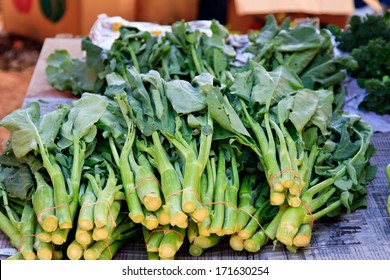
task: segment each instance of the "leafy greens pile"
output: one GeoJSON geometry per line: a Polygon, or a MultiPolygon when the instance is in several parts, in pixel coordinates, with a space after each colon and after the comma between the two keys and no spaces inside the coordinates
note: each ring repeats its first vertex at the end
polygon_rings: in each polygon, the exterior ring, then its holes
{"type": "Polygon", "coordinates": [[[390,13],[388,12],[382,15],[374,14],[361,18],[357,16],[353,16],[349,22],[348,28],[342,30],[336,27],[332,27],[331,29],[335,36],[338,48],[343,51],[348,52],[358,62],[358,67],[349,71],[351,76],[357,79],[358,85],[365,90],[367,94],[359,105],[359,109],[375,112],[379,114],[390,114],[390,67],[388,61],[390,54],[390,13]]]}
{"type": "Polygon", "coordinates": [[[121,35],[107,52],[86,38],[82,41],[87,56],[82,59],[71,59],[66,51],[56,50],[48,59],[47,75],[53,86],[61,90],[70,90],[81,98],[44,115],[35,101],[0,120],[0,125],[10,130],[11,136],[7,150],[0,158],[0,183],[1,189],[0,226],[18,252],[13,258],[32,259],[110,259],[130,239],[143,238],[149,259],[173,259],[183,244],[188,241],[190,254],[196,257],[227,238],[232,249],[257,252],[270,241],[282,243],[293,252],[310,244],[314,221],[325,216],[333,217],[365,206],[366,186],[375,175],[377,169],[368,163],[375,150],[370,142],[373,132],[371,127],[357,116],[341,111],[343,71],[357,66],[351,57],[334,58],[329,33],[307,24],[291,28],[287,19],[280,27],[270,15],[265,26],[258,34],[250,34],[248,43],[243,51],[251,54],[253,59],[242,65],[233,64],[238,51],[227,43],[228,31],[218,23],[212,20],[210,36],[191,30],[185,22],[172,24],[172,32],[158,38],[130,27],[121,27],[121,35]]]}

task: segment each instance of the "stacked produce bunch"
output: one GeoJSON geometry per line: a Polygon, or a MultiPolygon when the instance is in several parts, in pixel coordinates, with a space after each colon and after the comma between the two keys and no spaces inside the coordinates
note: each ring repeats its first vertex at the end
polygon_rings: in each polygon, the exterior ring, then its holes
{"type": "Polygon", "coordinates": [[[111,259],[128,240],[144,242],[149,259],[173,259],[186,241],[189,245],[189,254],[197,257],[227,238],[232,249],[257,252],[270,241],[283,243],[293,252],[310,244],[314,221],[324,216],[336,216],[365,206],[366,187],[377,171],[369,162],[374,150],[370,143],[372,128],[359,117],[340,111],[343,95],[341,84],[346,75],[344,70],[356,67],[356,62],[350,57],[334,57],[330,34],[309,24],[291,28],[288,19],[280,27],[270,15],[265,26],[258,34],[251,34],[245,48],[235,49],[229,42],[229,32],[216,21],[211,21],[211,36],[190,29],[184,21],[172,24],[172,30],[159,38],[131,27],[122,27],[120,36],[109,50],[103,50],[86,37],[83,41],[86,58],[71,59],[66,51],[56,50],[48,59],[47,75],[52,85],[61,90],[70,90],[81,98],[63,105],[44,115],[36,101],[4,117],[0,124],[10,130],[11,136],[6,152],[0,157],[0,175],[1,197],[0,226],[18,252],[13,258],[30,259],[111,259]],[[242,64],[235,64],[239,52],[250,54],[252,59],[242,64]]]}

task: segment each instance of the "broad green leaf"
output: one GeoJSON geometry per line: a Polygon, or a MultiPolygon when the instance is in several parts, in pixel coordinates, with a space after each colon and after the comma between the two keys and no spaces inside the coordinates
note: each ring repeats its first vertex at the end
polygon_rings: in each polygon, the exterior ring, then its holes
{"type": "Polygon", "coordinates": [[[60,133],[63,138],[59,141],[59,145],[63,148],[65,148],[71,145],[75,139],[80,140],[82,139],[87,142],[91,142],[91,132],[92,136],[96,135],[96,129],[95,125],[99,120],[104,113],[106,109],[107,105],[107,100],[105,96],[94,94],[84,93],[81,98],[77,100],[72,102],[69,111],[66,121],[62,125],[60,133]]]}
{"type": "Polygon", "coordinates": [[[290,112],[292,111],[294,104],[294,97],[292,94],[291,96],[287,96],[281,100],[279,102],[277,105],[277,110],[278,120],[281,124],[282,123],[286,122],[289,118],[290,112]]]}
{"type": "Polygon", "coordinates": [[[333,58],[326,60],[328,61],[322,62],[322,61],[317,65],[314,64],[309,66],[300,77],[305,87],[312,89],[327,88],[334,85],[339,84],[345,79],[346,73],[339,70],[346,69],[352,69],[356,68],[357,64],[355,60],[351,57],[341,56],[342,57],[333,58]]]}
{"type": "Polygon", "coordinates": [[[318,128],[313,126],[311,127],[310,127],[306,130],[303,132],[302,136],[305,147],[305,149],[310,150],[314,145],[318,145],[317,140],[318,142],[318,128]]]}
{"type": "Polygon", "coordinates": [[[343,191],[347,191],[351,188],[353,184],[352,180],[348,179],[344,178],[339,178],[335,180],[334,185],[338,188],[343,191]]]}
{"type": "Polygon", "coordinates": [[[298,75],[300,75],[302,72],[309,64],[318,53],[320,50],[320,48],[313,48],[306,50],[293,52],[293,53],[286,57],[285,57],[283,65],[287,67],[292,71],[298,75]]]}
{"type": "Polygon", "coordinates": [[[231,94],[235,95],[243,99],[248,102],[249,101],[250,101],[252,90],[253,84],[253,80],[252,71],[247,71],[243,72],[240,72],[235,75],[233,83],[230,89],[231,90],[231,94]]]}
{"type": "Polygon", "coordinates": [[[48,56],[45,72],[49,82],[54,87],[61,91],[70,90],[75,95],[80,95],[85,92],[95,92],[100,90],[100,84],[96,85],[98,82],[98,76],[96,70],[88,66],[87,62],[85,57],[76,59],[71,58],[69,54],[66,50],[56,50],[48,56]]]}
{"type": "Polygon", "coordinates": [[[32,177],[31,172],[27,165],[21,165],[17,167],[0,167],[0,184],[4,185],[5,189],[10,197],[17,198],[23,201],[26,201],[30,199],[35,186],[35,184],[32,177]]]}
{"type": "Polygon", "coordinates": [[[273,15],[267,15],[266,17],[266,21],[264,26],[260,31],[256,37],[254,34],[250,34],[249,39],[253,42],[262,46],[266,44],[272,39],[274,38],[279,31],[278,23],[273,15]]]}
{"type": "Polygon", "coordinates": [[[282,43],[275,48],[278,50],[284,52],[293,52],[306,50],[311,49],[319,49],[321,46],[321,38],[315,27],[310,25],[301,25],[294,28],[287,30],[282,30],[277,34],[276,38],[281,39],[282,43]]]}
{"type": "Polygon", "coordinates": [[[55,148],[56,144],[55,142],[59,132],[64,119],[68,113],[68,106],[62,103],[57,109],[46,114],[42,116],[40,121],[38,130],[42,143],[46,148],[51,149],[55,148]]]}
{"type": "Polygon", "coordinates": [[[205,93],[198,87],[194,87],[188,82],[184,80],[173,80],[166,83],[167,91],[167,95],[171,103],[174,110],[179,114],[187,114],[199,111],[205,109],[207,106],[205,93]]]}
{"type": "Polygon", "coordinates": [[[129,89],[130,90],[129,95],[140,103],[144,116],[145,115],[150,118],[154,118],[154,112],[151,100],[149,95],[144,85],[140,75],[134,67],[130,67],[127,72],[126,79],[127,77],[129,89]]]}
{"type": "Polygon", "coordinates": [[[172,108],[172,104],[169,103],[168,95],[169,91],[167,87],[167,83],[165,82],[157,71],[152,70],[147,73],[141,75],[144,85],[148,92],[151,99],[152,104],[154,112],[153,125],[151,126],[147,126],[144,132],[147,135],[149,135],[157,129],[169,133],[173,133],[175,127],[174,122],[174,114],[172,108]]]}
{"type": "Polygon", "coordinates": [[[302,131],[306,125],[311,119],[315,113],[319,102],[318,97],[316,93],[308,89],[304,89],[297,92],[294,97],[294,103],[292,111],[289,117],[298,132],[302,131]]]}
{"type": "Polygon", "coordinates": [[[353,184],[358,184],[358,183],[357,177],[356,170],[352,164],[350,163],[348,163],[346,164],[347,168],[347,172],[353,184]]]}
{"type": "Polygon", "coordinates": [[[0,125],[8,129],[11,133],[11,146],[14,153],[17,158],[22,157],[31,151],[38,149],[38,142],[40,142],[38,131],[37,124],[40,118],[40,107],[38,102],[32,102],[25,107],[20,109],[18,109],[13,112],[5,117],[0,121],[0,125]]]}
{"type": "Polygon", "coordinates": [[[206,99],[209,111],[213,119],[217,121],[221,127],[225,129],[234,133],[239,134],[250,137],[250,135],[236,112],[229,101],[225,95],[224,97],[218,87],[212,87],[211,85],[207,85],[202,87],[202,88],[206,94],[206,99]]]}
{"type": "Polygon", "coordinates": [[[286,68],[282,66],[278,67],[274,71],[269,72],[263,67],[256,63],[252,62],[251,65],[253,70],[254,76],[254,82],[255,86],[252,88],[251,99],[252,102],[269,107],[277,103],[286,96],[290,95],[291,93],[295,91],[303,88],[300,80],[295,74],[291,72],[286,68]]]}
{"type": "Polygon", "coordinates": [[[347,209],[347,213],[351,213],[351,206],[353,199],[353,193],[352,195],[349,191],[345,191],[341,193],[340,199],[344,207],[347,209]]]}
{"type": "Polygon", "coordinates": [[[314,114],[310,121],[310,123],[318,127],[323,135],[327,134],[328,132],[328,127],[332,119],[333,108],[332,106],[334,98],[333,92],[325,90],[320,90],[316,91],[317,96],[318,94],[319,100],[317,108],[317,109],[314,114]]]}

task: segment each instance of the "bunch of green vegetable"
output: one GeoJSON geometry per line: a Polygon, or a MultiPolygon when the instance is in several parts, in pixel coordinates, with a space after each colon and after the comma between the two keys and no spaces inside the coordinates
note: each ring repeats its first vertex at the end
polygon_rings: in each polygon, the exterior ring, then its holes
{"type": "Polygon", "coordinates": [[[357,66],[356,61],[349,56],[339,57],[335,57],[333,50],[334,48],[331,39],[331,35],[329,31],[324,29],[318,30],[312,25],[301,25],[291,28],[289,17],[279,26],[273,16],[267,16],[266,24],[259,33],[253,33],[248,35],[249,43],[245,51],[255,54],[254,59],[269,71],[273,70],[282,65],[288,68],[298,76],[299,76],[306,88],[315,89],[335,87],[334,92],[342,90],[337,88],[346,77],[346,73],[342,69],[354,70],[357,66]]]}
{"type": "Polygon", "coordinates": [[[326,215],[332,217],[365,206],[366,186],[377,170],[368,163],[375,149],[369,144],[373,132],[370,126],[358,117],[341,111],[337,99],[340,84],[345,76],[341,69],[355,63],[350,58],[332,59],[329,35],[316,31],[313,26],[289,27],[286,22],[279,28],[270,16],[267,24],[248,46],[255,58],[240,66],[229,65],[232,49],[225,41],[227,35],[216,22],[212,23],[212,36],[189,31],[183,22],[173,25],[173,31],[160,39],[131,28],[122,28],[120,37],[107,53],[86,39],[82,43],[87,50],[86,60],[71,59],[64,51],[57,51],[51,56],[47,70],[49,78],[58,89],[72,89],[81,98],[42,116],[38,103],[34,102],[6,116],[0,124],[12,132],[8,147],[1,157],[0,178],[3,202],[0,208],[0,228],[9,237],[13,246],[23,253],[19,246],[20,241],[36,239],[36,247],[30,247],[22,258],[54,258],[56,251],[71,259],[110,259],[128,240],[142,238],[149,259],[173,259],[186,241],[189,245],[189,253],[196,257],[228,238],[231,249],[257,252],[270,241],[284,243],[291,252],[309,245],[314,221],[326,215]],[[164,67],[176,65],[158,48],[163,46],[182,51],[181,73],[164,67]],[[38,254],[38,245],[52,248],[52,253],[38,254]],[[150,65],[150,53],[154,53],[155,63],[150,65]],[[82,74],[76,79],[72,78],[74,74],[82,74]]]}
{"type": "Polygon", "coordinates": [[[361,18],[355,15],[350,19],[349,24],[346,29],[342,30],[336,27],[331,28],[336,40],[338,48],[349,53],[358,63],[358,67],[354,69],[348,69],[351,76],[356,79],[359,86],[365,90],[367,94],[359,105],[359,109],[375,112],[379,114],[386,114],[390,113],[390,109],[387,105],[390,100],[390,89],[388,79],[390,72],[388,60],[390,53],[390,12],[383,15],[374,14],[361,18]]]}
{"type": "Polygon", "coordinates": [[[161,36],[157,37],[146,31],[141,31],[135,27],[121,26],[119,38],[113,43],[110,49],[106,50],[94,44],[88,36],[82,40],[82,50],[86,51],[86,56],[79,59],[72,59],[66,50],[56,50],[48,57],[46,73],[49,81],[54,87],[60,90],[68,90],[77,95],[87,92],[103,93],[107,84],[104,76],[113,72],[125,75],[126,69],[130,66],[134,66],[139,73],[146,73],[152,70],[158,71],[165,80],[178,79],[191,80],[202,73],[210,73],[219,79],[224,79],[225,71],[234,60],[236,54],[234,48],[226,43],[229,33],[226,28],[213,19],[210,25],[211,36],[190,28],[189,24],[183,21],[177,22],[171,25],[171,31],[161,36]]]}
{"type": "Polygon", "coordinates": [[[390,29],[389,24],[390,16],[389,12],[382,15],[378,14],[368,14],[364,17],[362,17],[355,15],[351,17],[347,26],[344,30],[336,26],[330,26],[329,28],[335,36],[335,38],[338,43],[337,47],[341,50],[346,52],[350,52],[354,49],[361,47],[359,46],[367,45],[371,40],[379,38],[389,42],[390,38],[390,29]]]}

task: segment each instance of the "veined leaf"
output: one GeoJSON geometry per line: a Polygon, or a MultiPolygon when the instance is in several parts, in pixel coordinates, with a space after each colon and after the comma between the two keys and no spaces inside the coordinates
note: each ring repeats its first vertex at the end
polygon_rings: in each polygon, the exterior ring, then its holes
{"type": "Polygon", "coordinates": [[[297,131],[301,132],[306,125],[311,119],[315,113],[319,102],[318,97],[316,93],[308,89],[304,89],[297,92],[294,97],[294,104],[292,110],[289,117],[291,121],[294,125],[297,131]]]}
{"type": "Polygon", "coordinates": [[[74,139],[82,139],[88,136],[88,139],[83,140],[90,141],[95,138],[96,130],[95,124],[100,118],[104,113],[106,109],[107,103],[106,97],[101,95],[85,93],[79,100],[73,101],[70,107],[67,119],[61,126],[61,139],[58,144],[61,148],[65,148],[69,146],[73,143],[74,139]]]}
{"type": "Polygon", "coordinates": [[[270,72],[260,65],[253,62],[251,63],[254,74],[254,83],[256,85],[252,88],[251,99],[252,102],[269,107],[279,102],[281,99],[295,91],[304,88],[298,76],[291,72],[286,68],[282,66],[278,67],[274,70],[270,72]]]}
{"type": "Polygon", "coordinates": [[[245,127],[237,113],[235,111],[230,102],[228,101],[226,96],[223,96],[219,88],[207,85],[202,87],[205,92],[207,96],[206,100],[207,102],[209,112],[210,111],[212,118],[218,122],[220,126],[227,130],[237,134],[251,137],[249,133],[245,127]]]}

